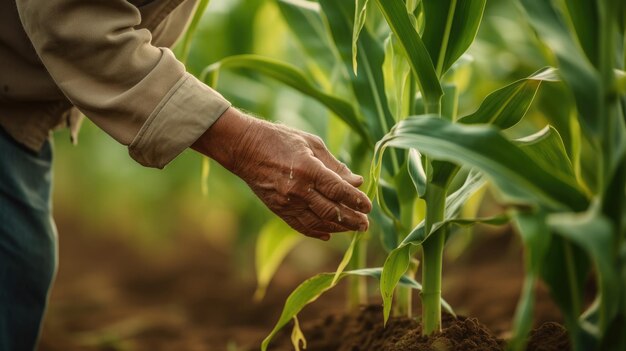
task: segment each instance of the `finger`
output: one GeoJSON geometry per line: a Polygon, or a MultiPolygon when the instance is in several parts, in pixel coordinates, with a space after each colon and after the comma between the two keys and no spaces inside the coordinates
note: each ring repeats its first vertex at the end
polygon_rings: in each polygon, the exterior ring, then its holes
{"type": "Polygon", "coordinates": [[[330,200],[344,205],[359,212],[368,213],[371,211],[371,202],[365,194],[351,185],[336,174],[326,169],[321,168],[320,164],[320,170],[316,173],[315,182],[315,189],[325,197],[330,200]]]}
{"type": "Polygon", "coordinates": [[[305,230],[307,231],[303,232],[304,235],[310,237],[324,241],[328,241],[330,238],[330,234],[328,233],[323,232],[314,230],[305,230]]]}
{"type": "Polygon", "coordinates": [[[312,212],[316,214],[320,219],[327,222],[335,224],[324,228],[330,231],[366,231],[369,225],[367,216],[361,213],[335,202],[331,201],[319,193],[315,190],[312,190],[307,197],[307,201],[312,212]]]}
{"type": "Polygon", "coordinates": [[[298,217],[300,221],[303,225],[313,229],[313,230],[331,233],[346,232],[355,230],[345,226],[340,223],[336,223],[332,221],[326,220],[322,218],[311,210],[306,210],[308,211],[302,213],[298,217]]]}
{"type": "Polygon", "coordinates": [[[358,187],[363,184],[363,177],[359,175],[352,173],[346,165],[335,158],[326,147],[320,138],[314,136],[310,146],[311,146],[315,157],[316,157],[329,169],[337,174],[343,179],[353,186],[358,187]]]}
{"type": "Polygon", "coordinates": [[[306,236],[326,241],[330,240],[330,234],[327,232],[321,230],[317,230],[303,222],[300,216],[296,217],[288,217],[284,218],[286,223],[294,229],[299,232],[306,236]]]}

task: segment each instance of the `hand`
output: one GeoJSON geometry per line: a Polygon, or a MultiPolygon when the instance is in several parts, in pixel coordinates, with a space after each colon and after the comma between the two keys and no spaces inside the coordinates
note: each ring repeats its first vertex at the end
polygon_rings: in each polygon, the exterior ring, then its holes
{"type": "Polygon", "coordinates": [[[369,224],[366,214],[371,210],[371,203],[365,194],[357,189],[363,182],[363,178],[352,173],[347,167],[332,156],[319,137],[280,125],[271,123],[244,115],[235,109],[230,107],[192,147],[196,150],[212,158],[245,181],[266,206],[296,230],[306,235],[328,241],[331,233],[357,230],[366,231],[369,224]]]}

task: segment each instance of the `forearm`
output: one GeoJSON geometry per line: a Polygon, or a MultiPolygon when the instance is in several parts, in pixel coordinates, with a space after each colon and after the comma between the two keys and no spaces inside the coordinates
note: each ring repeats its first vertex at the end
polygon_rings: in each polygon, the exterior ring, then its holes
{"type": "Polygon", "coordinates": [[[137,8],[125,0],[16,0],[20,19],[38,55],[55,82],[67,98],[98,126],[122,144],[128,145],[131,157],[145,166],[161,168],[192,144],[230,105],[222,96],[185,71],[184,65],[178,61],[169,49],[153,46],[151,33],[146,29],[135,29],[141,22],[141,16],[137,8]]]}

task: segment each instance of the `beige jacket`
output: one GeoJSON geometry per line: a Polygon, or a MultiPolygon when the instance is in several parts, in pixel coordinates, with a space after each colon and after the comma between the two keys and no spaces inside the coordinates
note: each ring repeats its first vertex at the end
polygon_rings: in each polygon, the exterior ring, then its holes
{"type": "Polygon", "coordinates": [[[49,135],[50,131],[60,125],[76,126],[78,113],[72,112],[73,105],[101,128],[122,144],[129,146],[129,154],[142,165],[161,168],[196,141],[230,105],[222,96],[189,74],[169,49],[184,30],[196,4],[195,0],[0,0],[0,125],[16,140],[31,149],[38,150],[49,135]]]}

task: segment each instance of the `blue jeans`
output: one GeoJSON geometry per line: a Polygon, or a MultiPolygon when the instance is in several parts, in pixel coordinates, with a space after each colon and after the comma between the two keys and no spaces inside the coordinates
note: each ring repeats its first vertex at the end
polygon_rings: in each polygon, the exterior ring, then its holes
{"type": "Polygon", "coordinates": [[[0,128],[0,351],[30,351],[35,349],[48,297],[48,292],[56,272],[57,262],[57,232],[51,215],[52,151],[51,144],[47,142],[39,153],[33,152],[18,144],[0,128]]]}

